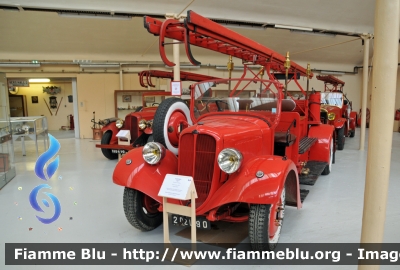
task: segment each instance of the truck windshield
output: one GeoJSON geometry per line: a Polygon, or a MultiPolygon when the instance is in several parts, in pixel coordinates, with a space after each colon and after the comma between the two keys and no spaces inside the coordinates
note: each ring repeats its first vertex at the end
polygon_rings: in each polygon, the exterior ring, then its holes
{"type": "Polygon", "coordinates": [[[191,106],[192,115],[195,121],[206,114],[225,113],[241,113],[258,114],[269,119],[270,124],[274,121],[280,113],[281,109],[281,84],[276,81],[253,79],[232,79],[230,80],[221,80],[200,82],[192,85],[191,90],[192,99],[191,106]]]}
{"type": "Polygon", "coordinates": [[[342,107],[343,101],[343,93],[339,92],[324,92],[322,93],[321,94],[321,104],[326,105],[330,105],[337,106],[340,108],[342,107]]]}

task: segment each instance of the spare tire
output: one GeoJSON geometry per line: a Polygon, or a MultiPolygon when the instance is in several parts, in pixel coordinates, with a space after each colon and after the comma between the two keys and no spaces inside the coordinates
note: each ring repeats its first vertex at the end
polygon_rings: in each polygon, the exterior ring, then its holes
{"type": "Polygon", "coordinates": [[[163,144],[165,147],[176,155],[178,154],[178,148],[179,136],[182,130],[192,124],[190,116],[190,112],[188,107],[182,99],[178,98],[168,98],[161,102],[159,106],[156,111],[153,122],[153,133],[154,141],[163,144]]]}

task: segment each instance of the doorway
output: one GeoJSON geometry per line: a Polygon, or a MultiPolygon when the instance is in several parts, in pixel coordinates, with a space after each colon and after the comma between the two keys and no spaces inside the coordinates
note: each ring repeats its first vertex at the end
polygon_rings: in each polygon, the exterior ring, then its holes
{"type": "Polygon", "coordinates": [[[24,95],[9,95],[10,112],[10,116],[13,117],[24,117],[28,116],[27,105],[26,96],[24,95]]]}

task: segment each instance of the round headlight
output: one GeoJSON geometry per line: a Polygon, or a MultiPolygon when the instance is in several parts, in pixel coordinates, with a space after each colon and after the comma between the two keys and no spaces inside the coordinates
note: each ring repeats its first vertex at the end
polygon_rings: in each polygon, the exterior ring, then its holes
{"type": "Polygon", "coordinates": [[[147,126],[147,121],[145,119],[141,119],[143,120],[140,120],[138,126],[140,130],[144,130],[147,126]]]}
{"type": "Polygon", "coordinates": [[[124,121],[122,119],[118,119],[116,122],[116,127],[120,129],[121,128],[123,127],[124,121]]]}
{"type": "Polygon", "coordinates": [[[332,121],[333,120],[335,119],[335,113],[329,113],[328,115],[328,119],[332,121]]]}
{"type": "Polygon", "coordinates": [[[218,158],[218,164],[221,170],[228,174],[236,172],[239,168],[241,164],[242,160],[242,155],[238,150],[231,148],[226,148],[219,153],[218,158]]]}
{"type": "Polygon", "coordinates": [[[159,143],[155,142],[149,142],[143,147],[142,154],[145,161],[149,164],[153,165],[158,163],[165,155],[165,150],[164,146],[159,143]]]}

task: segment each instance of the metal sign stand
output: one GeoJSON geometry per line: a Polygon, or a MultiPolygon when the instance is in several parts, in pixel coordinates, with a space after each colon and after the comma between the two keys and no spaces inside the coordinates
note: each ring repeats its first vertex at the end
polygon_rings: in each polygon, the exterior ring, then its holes
{"type": "MultiPolygon", "coordinates": [[[[165,247],[171,248],[173,251],[168,252],[167,258],[173,254],[175,249],[170,241],[169,232],[169,220],[168,213],[191,217],[191,236],[192,250],[196,250],[195,245],[197,241],[196,234],[196,208],[195,199],[197,198],[197,194],[192,177],[186,176],[167,174],[161,187],[158,195],[163,197],[163,219],[164,241],[165,247]],[[191,200],[190,206],[184,206],[167,202],[167,198],[181,200],[191,200]]],[[[172,261],[185,265],[189,265],[193,264],[195,260],[182,260],[179,255],[172,261]]]]}

